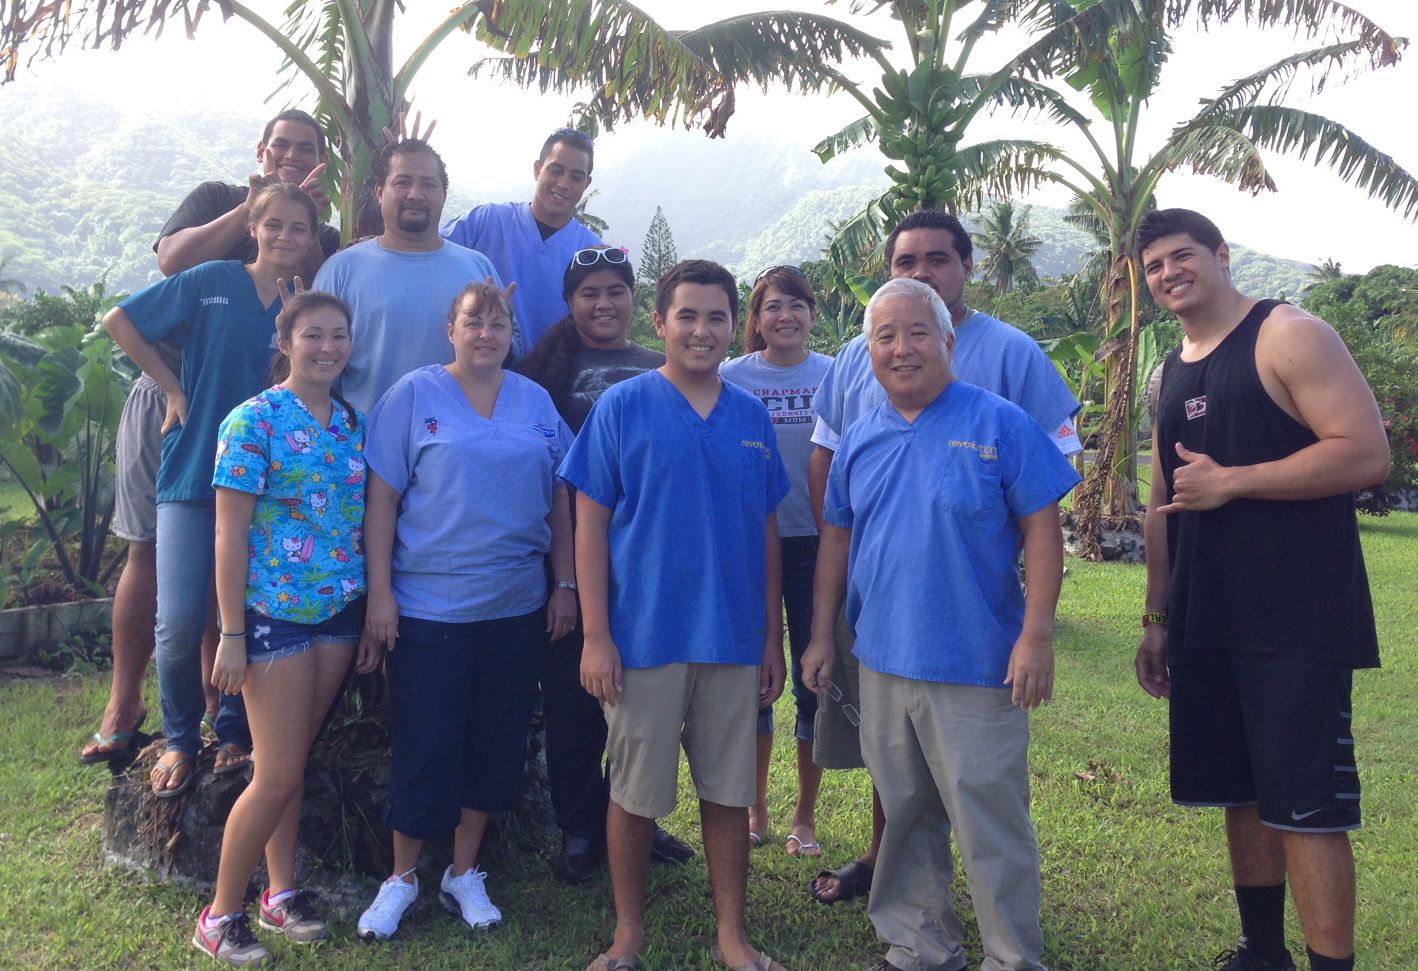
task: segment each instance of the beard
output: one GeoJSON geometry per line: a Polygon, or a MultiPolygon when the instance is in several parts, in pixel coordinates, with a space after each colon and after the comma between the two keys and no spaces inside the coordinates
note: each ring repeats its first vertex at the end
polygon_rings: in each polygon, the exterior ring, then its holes
{"type": "Polygon", "coordinates": [[[397,215],[397,224],[399,229],[406,232],[423,232],[428,229],[433,217],[431,211],[424,209],[400,209],[397,215]]]}

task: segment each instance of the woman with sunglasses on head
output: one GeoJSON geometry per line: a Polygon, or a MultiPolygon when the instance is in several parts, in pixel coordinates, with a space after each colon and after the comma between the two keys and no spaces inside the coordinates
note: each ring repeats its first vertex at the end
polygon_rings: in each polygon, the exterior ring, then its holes
{"type": "MultiPolygon", "coordinates": [[[[600,247],[578,250],[564,272],[562,292],[570,312],[550,329],[517,369],[546,389],[573,433],[578,433],[601,394],[613,385],[664,364],[666,355],[631,342],[628,335],[634,312],[634,274],[624,249],[600,247]]],[[[609,790],[603,767],[607,726],[600,705],[580,684],[582,633],[579,624],[568,636],[549,645],[542,675],[543,707],[551,798],[564,838],[553,872],[566,882],[581,883],[597,873],[603,850],[609,790]]],[[[656,859],[674,863],[686,862],[694,853],[686,844],[657,827],[652,850],[656,859]]]]}
{"type": "MultiPolygon", "coordinates": [[[[818,543],[817,528],[807,495],[807,469],[814,415],[812,401],[832,359],[808,349],[808,341],[817,316],[815,295],[802,270],[792,266],[774,266],[760,273],[750,295],[744,333],[745,354],[720,366],[721,377],[755,394],[768,408],[791,483],[791,492],[778,509],[784,599],[792,660],[792,689],[796,711],[798,797],[785,849],[791,855],[817,857],[823,852],[815,834],[815,811],[822,770],[813,762],[812,755],[817,696],[802,683],[801,658],[809,643],[812,614],[812,590],[818,543]]],[[[758,801],[749,813],[749,839],[753,848],[761,844],[769,829],[766,788],[773,733],[772,709],[765,709],[758,714],[758,801]]]]}
{"type": "Polygon", "coordinates": [[[572,439],[546,392],[525,377],[503,370],[514,338],[509,294],[488,281],[467,286],[452,303],[448,329],[455,360],[418,369],[397,380],[371,413],[365,456],[370,469],[365,532],[368,599],[364,638],[388,650],[392,766],[385,822],[393,832],[394,870],[358,921],[357,934],[365,940],[387,940],[418,893],[417,866],[424,841],[454,832],[453,856],[440,884],[442,905],[474,930],[498,925],[502,912],[489,900],[478,858],[490,814],[514,809],[519,798],[544,642],[564,636],[577,622],[569,493],[553,476],[572,439]]]}

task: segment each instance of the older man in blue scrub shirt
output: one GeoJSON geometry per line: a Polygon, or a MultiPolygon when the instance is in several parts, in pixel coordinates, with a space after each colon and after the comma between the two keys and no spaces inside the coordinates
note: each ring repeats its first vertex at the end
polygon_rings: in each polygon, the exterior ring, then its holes
{"type": "Polygon", "coordinates": [[[840,443],[829,477],[814,598],[813,639],[802,661],[804,684],[819,692],[830,690],[834,628],[844,596],[860,665],[861,749],[885,811],[885,827],[868,912],[889,953],[871,971],[942,971],[966,966],[961,923],[951,907],[950,827],[954,824],[980,928],[986,968],[996,971],[1037,971],[1044,968],[1037,842],[1029,814],[1028,711],[1051,698],[1053,681],[1052,626],[1061,582],[1063,548],[1056,501],[1078,483],[1077,475],[1041,426],[1019,407],[990,392],[956,380],[951,370],[954,336],[949,310],[932,287],[901,278],[883,285],[867,308],[865,328],[874,372],[888,400],[853,424],[840,443]],[[1026,602],[1014,569],[1021,542],[1030,583],[1026,602]]]}

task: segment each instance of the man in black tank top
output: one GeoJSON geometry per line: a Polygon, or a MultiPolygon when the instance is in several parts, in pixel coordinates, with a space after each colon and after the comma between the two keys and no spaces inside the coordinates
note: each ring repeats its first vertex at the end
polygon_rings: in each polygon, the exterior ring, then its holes
{"type": "Polygon", "coordinates": [[[1165,362],[1154,434],[1154,472],[1145,523],[1148,577],[1142,641],[1136,659],[1137,680],[1151,696],[1170,699],[1172,795],[1180,805],[1223,806],[1241,925],[1240,945],[1214,961],[1224,971],[1284,971],[1295,967],[1283,940],[1285,880],[1292,882],[1312,971],[1353,971],[1354,867],[1347,831],[1361,825],[1349,698],[1352,669],[1378,666],[1377,638],[1351,493],[1388,477],[1389,448],[1372,392],[1337,334],[1326,323],[1286,303],[1252,300],[1235,289],[1229,275],[1229,250],[1216,226],[1196,212],[1170,208],[1146,217],[1137,244],[1149,289],[1160,306],[1177,314],[1184,342],[1165,362]]]}

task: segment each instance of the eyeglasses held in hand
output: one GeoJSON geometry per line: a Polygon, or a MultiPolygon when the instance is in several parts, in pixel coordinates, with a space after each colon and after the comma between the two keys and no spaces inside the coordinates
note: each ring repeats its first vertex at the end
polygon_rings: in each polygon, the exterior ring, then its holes
{"type": "Polygon", "coordinates": [[[853,705],[845,702],[843,692],[834,682],[829,681],[827,687],[827,694],[831,700],[841,705],[844,714],[850,724],[854,727],[861,727],[861,716],[859,710],[853,705]]]}
{"type": "Polygon", "coordinates": [[[595,247],[578,250],[573,257],[573,264],[584,267],[591,267],[602,261],[611,265],[622,265],[629,262],[628,252],[624,249],[595,247]]]}

